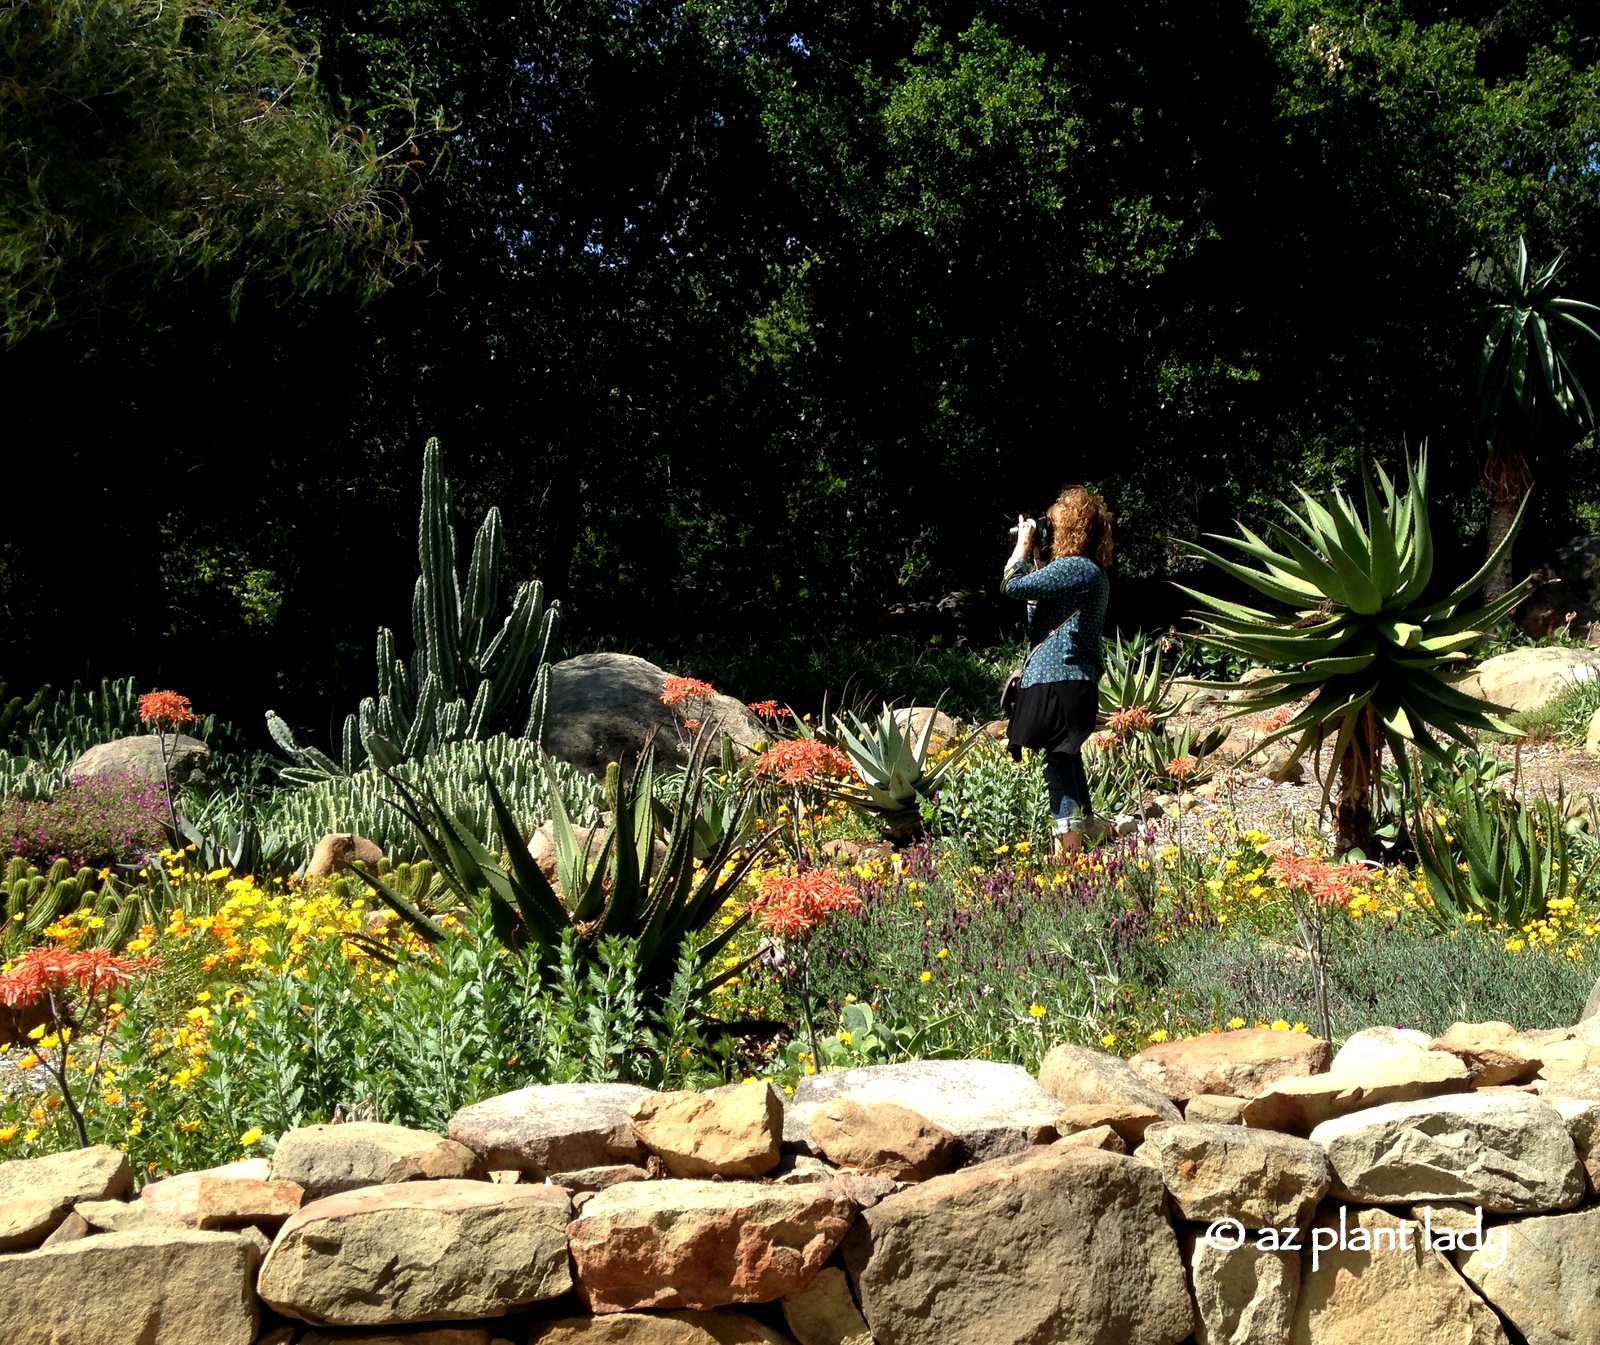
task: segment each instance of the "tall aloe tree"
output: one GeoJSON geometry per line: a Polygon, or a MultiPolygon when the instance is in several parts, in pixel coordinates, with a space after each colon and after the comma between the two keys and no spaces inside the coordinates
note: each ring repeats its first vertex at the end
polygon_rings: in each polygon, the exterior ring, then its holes
{"type": "Polygon", "coordinates": [[[1409,491],[1400,497],[1386,472],[1363,472],[1365,523],[1354,501],[1336,489],[1322,502],[1299,490],[1302,511],[1283,505],[1289,526],[1269,525],[1270,543],[1240,524],[1241,538],[1217,537],[1253,564],[1236,562],[1194,543],[1185,547],[1280,606],[1270,612],[1185,588],[1204,606],[1202,642],[1272,669],[1265,678],[1231,685],[1247,694],[1232,716],[1257,713],[1310,698],[1309,704],[1264,742],[1295,736],[1294,759],[1332,738],[1332,756],[1324,787],[1325,804],[1337,775],[1336,832],[1340,851],[1370,850],[1374,795],[1385,744],[1399,755],[1408,743],[1435,757],[1445,754],[1437,734],[1469,744],[1475,731],[1515,732],[1488,705],[1456,689],[1450,678],[1469,661],[1468,651],[1527,595],[1529,580],[1480,607],[1462,610],[1511,549],[1526,499],[1482,569],[1444,598],[1423,602],[1435,561],[1427,502],[1426,451],[1407,465],[1409,491]]]}
{"type": "MultiPolygon", "coordinates": [[[[1520,501],[1532,482],[1531,458],[1543,439],[1553,434],[1595,426],[1594,412],[1574,364],[1574,339],[1586,337],[1600,345],[1600,335],[1579,314],[1600,314],[1599,306],[1555,294],[1564,252],[1540,269],[1531,260],[1524,239],[1519,238],[1514,258],[1490,258],[1479,275],[1499,293],[1488,311],[1494,315],[1479,355],[1475,383],[1479,428],[1488,452],[1484,478],[1489,500],[1488,549],[1494,553],[1507,534],[1520,501]]],[[[1511,551],[1508,545],[1488,584],[1487,596],[1491,601],[1508,591],[1511,581],[1511,551]]]]}
{"type": "Polygon", "coordinates": [[[393,631],[381,627],[377,634],[378,696],[363,698],[357,715],[346,716],[338,762],[314,748],[299,746],[286,722],[269,710],[268,730],[295,764],[282,773],[293,782],[308,782],[353,773],[367,763],[388,770],[404,761],[428,755],[451,741],[481,741],[496,733],[520,731],[523,737],[542,742],[549,697],[549,654],[560,617],[559,602],[545,603],[543,584],[536,579],[520,583],[498,631],[493,624],[499,608],[499,569],[504,543],[500,512],[491,505],[475,535],[464,587],[461,580],[449,482],[444,473],[439,440],[430,437],[424,450],[418,544],[420,569],[412,600],[413,651],[409,662],[399,656],[393,631]]]}

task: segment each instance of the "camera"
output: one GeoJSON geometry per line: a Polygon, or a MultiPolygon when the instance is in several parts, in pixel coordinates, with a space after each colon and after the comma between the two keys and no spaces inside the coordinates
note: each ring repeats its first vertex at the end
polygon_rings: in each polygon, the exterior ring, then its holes
{"type": "MultiPolygon", "coordinates": [[[[1050,552],[1053,535],[1053,527],[1049,517],[1043,517],[1035,520],[1034,543],[1036,548],[1043,552],[1050,552]]],[[[1017,536],[1019,530],[1014,524],[1009,530],[1009,534],[1014,540],[1017,536]]]]}

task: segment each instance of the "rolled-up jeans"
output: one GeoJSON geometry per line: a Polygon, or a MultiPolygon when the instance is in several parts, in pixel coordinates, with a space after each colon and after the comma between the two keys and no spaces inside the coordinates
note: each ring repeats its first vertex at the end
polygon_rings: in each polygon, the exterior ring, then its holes
{"type": "Polygon", "coordinates": [[[1046,756],[1043,774],[1048,791],[1053,832],[1056,836],[1083,830],[1093,815],[1088,782],[1081,755],[1075,752],[1051,752],[1046,756]]]}

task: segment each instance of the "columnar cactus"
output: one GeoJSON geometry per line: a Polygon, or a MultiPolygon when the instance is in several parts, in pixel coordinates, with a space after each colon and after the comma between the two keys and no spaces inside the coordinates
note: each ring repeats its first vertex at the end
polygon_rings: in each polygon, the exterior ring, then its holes
{"type": "Polygon", "coordinates": [[[282,773],[292,781],[308,783],[334,775],[349,775],[367,764],[387,768],[429,754],[448,742],[481,741],[520,722],[522,737],[542,741],[549,696],[548,658],[560,617],[559,602],[545,603],[543,585],[536,579],[518,585],[508,614],[497,631],[491,626],[498,607],[499,564],[504,545],[499,509],[489,508],[475,536],[464,592],[460,581],[456,537],[450,514],[451,495],[437,438],[425,445],[418,544],[420,567],[412,602],[413,653],[408,663],[398,655],[393,631],[380,627],[376,650],[378,694],[362,700],[358,714],[346,716],[339,761],[297,743],[287,724],[272,711],[266,716],[270,733],[296,764],[282,773]]]}

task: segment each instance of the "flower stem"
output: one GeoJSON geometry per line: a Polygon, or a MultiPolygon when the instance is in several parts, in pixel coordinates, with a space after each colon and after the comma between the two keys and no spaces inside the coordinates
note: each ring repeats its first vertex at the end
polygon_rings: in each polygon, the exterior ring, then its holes
{"type": "MultiPolygon", "coordinates": [[[[158,721],[157,728],[158,743],[160,749],[165,793],[168,804],[174,848],[181,848],[181,839],[175,809],[175,803],[170,778],[169,764],[164,729],[158,721]]],[[[178,731],[175,727],[173,749],[175,753],[178,731]]]]}
{"type": "Polygon", "coordinates": [[[59,1044],[59,1053],[53,1053],[50,1066],[60,1088],[64,1105],[74,1124],[80,1148],[87,1149],[90,1144],[83,1115],[72,1095],[67,1075],[70,1029],[62,1018],[54,991],[49,992],[51,1018],[59,1044]]]}
{"type": "Polygon", "coordinates": [[[814,1072],[820,1075],[822,1066],[817,1035],[812,1016],[809,977],[809,948],[808,943],[802,945],[801,958],[801,1003],[803,1019],[807,1029],[811,1051],[814,1072]]]}

